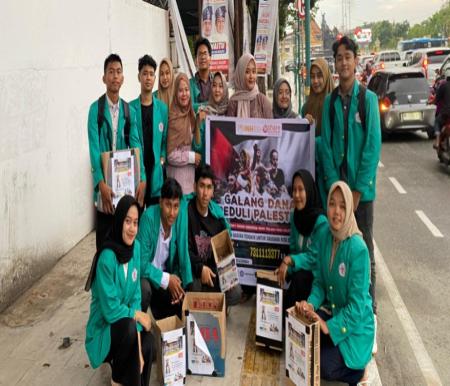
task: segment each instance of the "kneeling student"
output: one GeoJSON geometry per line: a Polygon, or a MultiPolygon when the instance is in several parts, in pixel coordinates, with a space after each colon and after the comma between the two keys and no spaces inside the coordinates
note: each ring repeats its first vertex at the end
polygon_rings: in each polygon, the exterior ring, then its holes
{"type": "MultiPolygon", "coordinates": [[[[142,309],[145,313],[150,305],[154,318],[161,319],[176,314],[181,317],[181,305],[184,295],[184,288],[192,282],[191,267],[187,249],[180,246],[180,234],[177,230],[183,232],[182,227],[175,226],[178,216],[182,191],[180,184],[175,179],[169,178],[162,184],[160,203],[147,208],[142,216],[137,237],[141,244],[142,253],[141,264],[141,273],[142,309]]],[[[181,240],[185,240],[187,236],[183,235],[181,240]]]]}
{"type": "MultiPolygon", "coordinates": [[[[216,264],[214,258],[211,245],[211,238],[225,229],[230,230],[230,226],[226,220],[220,206],[212,200],[214,192],[214,173],[209,165],[205,165],[196,169],[195,176],[194,193],[186,197],[188,207],[184,210],[188,217],[188,246],[192,269],[193,279],[191,290],[197,292],[220,292],[220,288],[219,283],[216,264]]],[[[227,306],[237,305],[240,302],[242,290],[239,284],[225,293],[227,306]]]]}

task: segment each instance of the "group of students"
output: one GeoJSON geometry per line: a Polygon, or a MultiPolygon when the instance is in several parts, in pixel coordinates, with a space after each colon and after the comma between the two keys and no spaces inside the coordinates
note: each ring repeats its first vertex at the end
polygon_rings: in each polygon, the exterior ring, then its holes
{"type": "MultiPolygon", "coordinates": [[[[220,72],[210,73],[211,44],[204,37],[195,43],[195,55],[198,72],[190,80],[181,72],[175,77],[169,58],[160,62],[158,90],[153,93],[157,64],[148,54],[139,60],[138,75],[141,86],[141,95],[128,105],[118,96],[123,77],[121,58],[114,54],[105,59],[103,80],[106,86],[106,100],[102,125],[98,120],[99,100],[93,103],[89,111],[88,130],[95,199],[99,194],[104,210],[97,210],[96,222],[97,250],[93,265],[91,310],[86,333],[86,349],[93,368],[105,362],[112,366],[112,384],[148,385],[153,355],[153,345],[148,306],[156,319],[180,313],[185,291],[220,291],[209,238],[230,227],[220,206],[213,200],[215,176],[210,166],[205,164],[205,119],[208,114],[250,118],[298,118],[292,110],[290,84],[283,78],[274,84],[273,104],[259,91],[256,81],[256,63],[253,55],[245,54],[239,59],[234,76],[235,93],[229,97],[226,79],[220,72]],[[141,178],[134,197],[124,196],[113,209],[111,188],[105,182],[100,160],[102,152],[129,148],[140,148],[141,178]]],[[[357,59],[357,46],[350,38],[344,37],[332,46],[341,84],[333,91],[332,77],[326,62],[318,58],[311,65],[311,92],[301,114],[316,126],[316,177],[303,169],[295,173],[292,180],[291,249],[277,271],[280,284],[290,280],[285,305],[297,305],[298,311],[310,318],[320,320],[323,335],[321,360],[322,378],[355,384],[366,379],[365,368],[373,351],[376,307],[374,292],[375,284],[372,233],[376,174],[381,144],[379,120],[376,96],[368,90],[361,90],[354,76],[357,59]],[[360,116],[361,94],[364,98],[364,117],[360,116]]],[[[243,290],[238,286],[226,293],[227,306],[239,303],[243,290]]]]}

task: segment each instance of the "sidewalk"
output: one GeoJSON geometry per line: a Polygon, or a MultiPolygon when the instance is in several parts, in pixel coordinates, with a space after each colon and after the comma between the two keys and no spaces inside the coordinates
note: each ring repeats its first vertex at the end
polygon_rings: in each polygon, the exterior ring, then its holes
{"type": "MultiPolygon", "coordinates": [[[[11,306],[0,315],[0,385],[43,386],[51,385],[66,386],[97,386],[110,385],[110,369],[105,365],[94,371],[90,366],[84,349],[85,329],[89,311],[90,294],[84,291],[84,284],[95,249],[95,234],[91,233],[61,259],[55,267],[28,290],[11,306]],[[69,337],[71,344],[67,349],[62,347],[64,337],[69,337]]],[[[240,382],[248,326],[251,313],[254,307],[254,300],[233,308],[227,320],[227,341],[226,378],[215,378],[195,376],[188,376],[186,385],[202,385],[251,386],[240,382]]],[[[274,382],[264,381],[264,377],[257,377],[252,381],[253,385],[285,385],[283,354],[279,362],[280,371],[274,382]]],[[[374,360],[371,362],[371,373],[372,385],[381,385],[374,360]]],[[[151,385],[157,385],[155,378],[156,371],[153,367],[151,385]]],[[[323,382],[322,385],[339,385],[323,382]]]]}

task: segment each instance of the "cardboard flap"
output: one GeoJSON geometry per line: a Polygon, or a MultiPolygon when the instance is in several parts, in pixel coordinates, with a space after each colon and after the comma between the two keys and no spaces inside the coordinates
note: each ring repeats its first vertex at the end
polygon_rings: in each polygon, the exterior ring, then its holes
{"type": "Polygon", "coordinates": [[[216,263],[220,262],[223,259],[230,255],[234,254],[234,250],[232,242],[229,234],[227,230],[223,230],[223,231],[217,234],[211,238],[211,245],[213,253],[216,263]]]}

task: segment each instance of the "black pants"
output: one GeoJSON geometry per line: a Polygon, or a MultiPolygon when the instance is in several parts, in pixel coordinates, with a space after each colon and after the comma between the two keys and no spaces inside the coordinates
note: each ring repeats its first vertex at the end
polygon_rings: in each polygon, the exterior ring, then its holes
{"type": "Polygon", "coordinates": [[[140,372],[139,347],[135,320],[131,318],[122,318],[111,325],[111,348],[105,362],[110,364],[112,369],[112,380],[125,386],[149,386],[154,346],[153,335],[149,332],[141,331],[141,345],[144,362],[144,368],[142,374],[140,372]]]}
{"type": "MultiPolygon", "coordinates": [[[[334,345],[329,335],[326,335],[321,332],[320,339],[320,356],[321,378],[330,381],[335,381],[348,383],[350,386],[355,385],[361,380],[364,375],[364,369],[360,370],[351,369],[346,366],[342,355],[338,347],[334,345]]],[[[319,309],[317,313],[324,321],[328,320],[331,316],[319,309]]]]}
{"type": "Polygon", "coordinates": [[[141,308],[143,312],[147,311],[148,307],[150,307],[153,315],[156,320],[162,319],[174,315],[176,315],[181,318],[182,305],[181,303],[175,304],[171,304],[172,298],[170,293],[168,289],[156,288],[145,278],[141,278],[141,308]]]}
{"type": "Polygon", "coordinates": [[[374,207],[374,202],[361,202],[355,212],[357,224],[363,235],[363,238],[367,246],[369,252],[370,260],[370,267],[371,269],[370,274],[371,284],[370,282],[369,292],[372,298],[372,303],[373,313],[376,314],[377,312],[376,296],[375,292],[376,286],[376,270],[374,254],[373,233],[374,207]]]}
{"type": "Polygon", "coordinates": [[[113,215],[107,214],[104,213],[97,210],[96,213],[96,244],[97,252],[105,240],[108,233],[112,226],[113,222],[113,215]]]}
{"type": "Polygon", "coordinates": [[[286,291],[284,306],[286,310],[287,309],[295,305],[295,302],[299,302],[303,300],[307,300],[311,292],[313,279],[313,275],[311,271],[301,269],[291,275],[291,282],[289,287],[286,291]]]}

